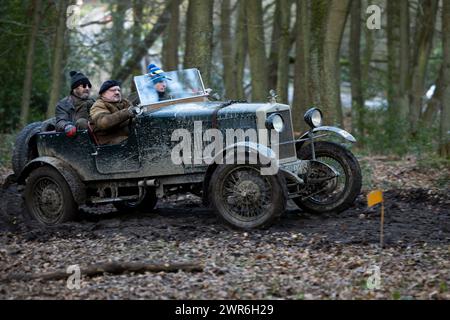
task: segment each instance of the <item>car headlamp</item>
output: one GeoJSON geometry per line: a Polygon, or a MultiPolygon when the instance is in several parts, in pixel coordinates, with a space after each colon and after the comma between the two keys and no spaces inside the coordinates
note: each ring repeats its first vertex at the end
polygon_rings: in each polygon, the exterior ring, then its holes
{"type": "Polygon", "coordinates": [[[315,128],[321,127],[323,122],[323,115],[320,109],[316,108],[312,108],[305,113],[304,119],[305,121],[310,127],[315,128]]]}
{"type": "Polygon", "coordinates": [[[279,133],[283,131],[285,127],[285,124],[283,118],[278,114],[271,114],[266,121],[266,125],[267,129],[272,130],[274,130],[279,133]]]}

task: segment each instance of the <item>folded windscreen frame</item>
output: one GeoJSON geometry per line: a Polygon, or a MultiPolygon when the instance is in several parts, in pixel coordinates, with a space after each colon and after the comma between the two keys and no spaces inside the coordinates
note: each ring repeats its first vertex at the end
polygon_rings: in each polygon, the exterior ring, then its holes
{"type": "Polygon", "coordinates": [[[195,97],[203,97],[207,95],[204,86],[200,73],[198,69],[188,69],[179,71],[165,72],[163,78],[153,79],[148,74],[140,76],[134,77],[134,81],[138,92],[141,103],[141,106],[147,106],[195,97]],[[162,81],[164,85],[160,85],[162,81]]]}

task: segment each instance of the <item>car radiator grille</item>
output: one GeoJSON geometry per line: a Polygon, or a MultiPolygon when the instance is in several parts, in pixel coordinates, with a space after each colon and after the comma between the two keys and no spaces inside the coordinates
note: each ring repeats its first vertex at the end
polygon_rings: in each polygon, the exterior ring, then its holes
{"type": "Polygon", "coordinates": [[[285,123],[285,129],[280,133],[279,138],[279,160],[286,159],[296,157],[296,151],[291,117],[291,110],[285,110],[283,111],[270,113],[268,116],[272,114],[280,114],[283,119],[285,123]]]}

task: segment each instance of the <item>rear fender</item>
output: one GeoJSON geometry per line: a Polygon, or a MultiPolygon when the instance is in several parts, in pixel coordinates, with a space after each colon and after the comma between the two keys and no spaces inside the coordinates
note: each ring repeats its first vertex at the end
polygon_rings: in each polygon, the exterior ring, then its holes
{"type": "Polygon", "coordinates": [[[75,170],[70,166],[64,162],[56,158],[50,157],[39,157],[29,162],[25,167],[20,175],[18,179],[18,184],[25,184],[26,180],[33,170],[43,166],[49,166],[53,168],[59,172],[64,178],[68,184],[71,190],[74,199],[76,203],[80,205],[86,203],[86,188],[84,184],[75,170]]]}

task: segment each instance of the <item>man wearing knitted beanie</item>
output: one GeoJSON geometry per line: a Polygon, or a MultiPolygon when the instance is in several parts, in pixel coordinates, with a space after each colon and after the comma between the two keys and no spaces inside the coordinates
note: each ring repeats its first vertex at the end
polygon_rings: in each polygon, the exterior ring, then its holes
{"type": "Polygon", "coordinates": [[[158,95],[158,101],[163,101],[171,99],[171,98],[167,93],[167,80],[171,80],[172,79],[168,78],[164,71],[154,64],[150,64],[148,67],[148,75],[150,78],[154,86],[155,91],[158,95]]]}
{"type": "Polygon", "coordinates": [[[65,132],[68,137],[76,136],[77,130],[86,130],[88,126],[89,113],[90,109],[94,103],[94,100],[90,98],[90,93],[92,86],[88,78],[82,73],[75,71],[70,71],[71,83],[71,89],[70,94],[59,102],[56,107],[56,130],[59,132],[65,132]]]}

